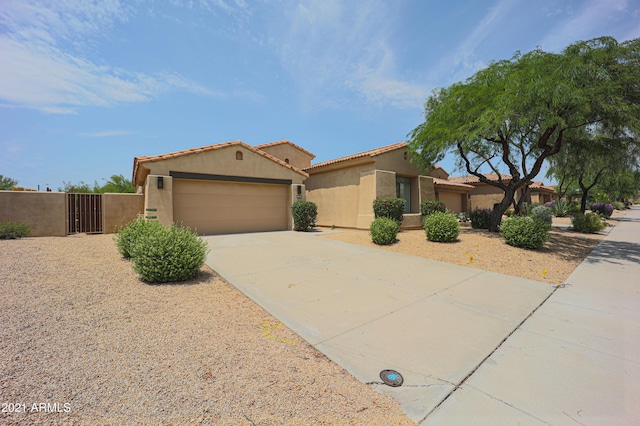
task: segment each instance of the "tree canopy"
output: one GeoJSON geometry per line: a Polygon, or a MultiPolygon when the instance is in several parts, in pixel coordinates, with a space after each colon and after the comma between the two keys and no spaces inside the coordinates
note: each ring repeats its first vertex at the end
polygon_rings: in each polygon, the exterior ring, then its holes
{"type": "Polygon", "coordinates": [[[18,181],[9,177],[6,177],[2,175],[0,175],[0,190],[10,190],[18,184],[18,181]]]}
{"type": "Polygon", "coordinates": [[[414,155],[412,160],[422,167],[428,167],[444,158],[448,152],[458,156],[457,166],[487,184],[500,188],[505,193],[502,201],[494,205],[490,230],[497,232],[503,212],[513,203],[517,192],[529,185],[538,174],[547,159],[559,153],[564,145],[576,143],[585,133],[590,134],[603,129],[609,134],[627,136],[637,145],[640,114],[640,39],[619,43],[609,36],[571,44],[560,53],[550,53],[537,49],[526,54],[516,53],[511,59],[494,62],[467,80],[435,91],[425,102],[425,120],[408,135],[409,146],[414,155]],[[500,176],[505,167],[512,176],[512,180],[489,180],[481,171],[488,169],[500,176]]]}
{"type": "Polygon", "coordinates": [[[132,185],[131,181],[127,179],[122,175],[112,175],[108,181],[104,185],[100,186],[97,181],[95,181],[93,187],[81,180],[77,185],[70,182],[63,181],[63,187],[57,189],[60,191],[70,193],[134,193],[135,189],[132,185]]]}

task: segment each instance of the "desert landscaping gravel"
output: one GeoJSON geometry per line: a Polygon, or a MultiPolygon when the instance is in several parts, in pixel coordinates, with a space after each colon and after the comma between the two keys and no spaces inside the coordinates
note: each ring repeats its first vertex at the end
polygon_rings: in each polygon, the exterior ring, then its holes
{"type": "Polygon", "coordinates": [[[188,424],[235,425],[320,425],[324,424],[391,425],[414,424],[401,411],[396,402],[361,383],[306,343],[205,266],[194,280],[179,284],[150,285],[140,281],[128,262],[120,257],[110,235],[76,235],[67,237],[47,237],[0,241],[0,403],[6,412],[0,413],[0,424],[53,424],[104,425],[117,424],[184,425],[188,424]]]}
{"type": "MultiPolygon", "coordinates": [[[[178,284],[151,285],[140,281],[128,262],[119,256],[111,235],[83,235],[0,240],[0,405],[0,424],[157,425],[209,424],[216,425],[413,425],[395,402],[349,375],[205,266],[193,280],[178,284]]],[[[422,230],[400,232],[397,243],[384,247],[374,246],[367,231],[341,230],[326,237],[527,278],[554,285],[562,283],[603,237],[558,230],[552,231],[551,238],[539,252],[508,247],[499,235],[464,227],[457,243],[428,243],[422,230]]]]}

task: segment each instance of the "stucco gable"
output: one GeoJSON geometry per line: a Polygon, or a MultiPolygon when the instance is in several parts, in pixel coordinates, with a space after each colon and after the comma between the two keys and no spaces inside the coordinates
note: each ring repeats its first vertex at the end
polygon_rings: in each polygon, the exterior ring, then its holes
{"type": "Polygon", "coordinates": [[[154,174],[167,174],[170,170],[175,171],[199,173],[209,173],[231,175],[244,175],[256,177],[289,176],[298,175],[297,181],[301,181],[309,175],[305,172],[267,153],[253,147],[241,141],[233,141],[224,143],[209,145],[196,148],[151,156],[139,156],[134,158],[133,179],[134,185],[140,185],[150,171],[154,174]],[[237,151],[241,152],[243,157],[242,162],[236,162],[235,155],[237,151]],[[227,155],[223,158],[224,153],[233,155],[227,155]]]}
{"type": "Polygon", "coordinates": [[[287,145],[291,147],[304,154],[312,159],[316,158],[315,154],[314,154],[295,144],[287,140],[282,140],[274,142],[268,143],[253,146],[257,149],[263,150],[279,146],[287,145]]]}

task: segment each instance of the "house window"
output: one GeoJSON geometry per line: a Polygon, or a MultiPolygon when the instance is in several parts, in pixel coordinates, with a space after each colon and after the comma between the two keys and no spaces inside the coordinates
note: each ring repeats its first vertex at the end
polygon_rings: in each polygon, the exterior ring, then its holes
{"type": "Polygon", "coordinates": [[[237,151],[236,154],[236,160],[243,160],[243,153],[241,151],[237,151]]]}
{"type": "Polygon", "coordinates": [[[405,200],[405,206],[404,213],[410,213],[411,209],[411,178],[398,176],[396,178],[396,197],[401,198],[405,200]]]}

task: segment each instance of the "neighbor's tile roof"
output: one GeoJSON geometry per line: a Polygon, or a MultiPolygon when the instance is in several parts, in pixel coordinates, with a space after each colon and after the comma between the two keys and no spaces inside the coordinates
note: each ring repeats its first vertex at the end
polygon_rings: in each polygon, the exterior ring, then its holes
{"type": "Polygon", "coordinates": [[[279,145],[284,144],[288,144],[308,155],[311,156],[312,159],[316,157],[314,154],[295,144],[287,140],[283,140],[279,141],[268,143],[253,146],[255,147],[253,148],[260,149],[261,149],[279,145]]]}
{"type": "Polygon", "coordinates": [[[392,151],[398,149],[404,148],[408,145],[404,142],[400,142],[393,144],[389,145],[366,151],[346,156],[331,160],[326,161],[311,165],[311,166],[303,170],[310,170],[333,164],[339,163],[355,159],[367,157],[372,157],[392,151]]]}
{"type": "Polygon", "coordinates": [[[466,189],[470,190],[474,188],[472,185],[470,185],[445,179],[437,178],[434,177],[433,180],[434,180],[434,184],[439,185],[457,187],[457,188],[466,189]]]}
{"type": "Polygon", "coordinates": [[[237,140],[224,143],[215,144],[168,153],[151,156],[138,156],[134,158],[133,177],[132,183],[136,184],[136,177],[140,164],[164,160],[194,154],[210,151],[214,151],[232,146],[241,146],[266,158],[292,170],[308,178],[308,174],[301,170],[267,153],[253,147],[241,141],[237,140]]]}
{"type": "MultiPolygon", "coordinates": [[[[479,183],[480,179],[474,175],[469,176],[451,177],[448,180],[460,183],[470,184],[479,183]]],[[[499,179],[497,174],[483,174],[487,179],[493,181],[498,181],[499,179]]],[[[502,174],[500,175],[503,181],[507,181],[512,179],[512,175],[502,174]]]]}
{"type": "Polygon", "coordinates": [[[534,182],[528,186],[531,189],[540,190],[544,190],[552,192],[556,192],[554,187],[550,186],[546,186],[543,182],[534,182]]]}

